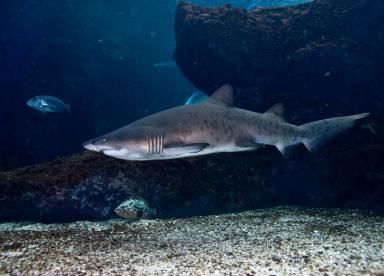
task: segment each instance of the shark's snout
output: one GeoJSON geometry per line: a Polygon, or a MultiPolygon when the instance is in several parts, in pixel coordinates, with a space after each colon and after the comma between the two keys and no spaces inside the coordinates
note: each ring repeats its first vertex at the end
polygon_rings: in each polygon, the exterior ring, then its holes
{"type": "Polygon", "coordinates": [[[99,152],[100,151],[97,146],[92,143],[88,141],[88,142],[83,143],[83,147],[88,150],[95,151],[99,152]]]}
{"type": "Polygon", "coordinates": [[[108,144],[108,139],[105,137],[101,137],[99,138],[93,139],[83,143],[83,147],[88,150],[99,152],[105,151],[108,150],[115,150],[116,148],[108,144]]]}
{"type": "Polygon", "coordinates": [[[160,151],[160,139],[164,139],[159,137],[152,138],[152,139],[149,143],[148,136],[142,132],[142,129],[138,128],[122,128],[115,131],[96,138],[83,143],[83,147],[88,150],[102,153],[106,155],[121,159],[130,160],[146,160],[147,156],[149,153],[149,145],[151,145],[151,149],[153,152],[160,151]]]}

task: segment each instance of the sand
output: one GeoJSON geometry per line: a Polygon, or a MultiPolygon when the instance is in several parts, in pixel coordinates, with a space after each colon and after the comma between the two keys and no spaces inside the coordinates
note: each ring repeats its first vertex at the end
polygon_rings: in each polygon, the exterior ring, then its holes
{"type": "Polygon", "coordinates": [[[305,209],[280,207],[240,213],[182,219],[162,220],[143,220],[135,222],[120,220],[112,220],[104,222],[80,222],[64,224],[8,223],[0,224],[0,272],[13,274],[104,275],[233,275],[335,275],[355,274],[360,275],[384,275],[384,216],[355,210],[305,209]]]}

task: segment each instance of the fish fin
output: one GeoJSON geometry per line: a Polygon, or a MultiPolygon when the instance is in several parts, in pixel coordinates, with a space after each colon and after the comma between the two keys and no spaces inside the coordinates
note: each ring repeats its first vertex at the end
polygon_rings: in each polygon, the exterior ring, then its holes
{"type": "Polygon", "coordinates": [[[67,106],[67,110],[69,115],[71,114],[71,107],[69,103],[67,106]]]}
{"type": "Polygon", "coordinates": [[[198,92],[193,93],[187,100],[185,104],[185,105],[189,105],[198,103],[203,102],[209,98],[206,94],[200,91],[196,91],[198,92]]]}
{"type": "Polygon", "coordinates": [[[275,145],[276,147],[282,155],[286,158],[287,158],[292,155],[293,149],[296,148],[296,145],[291,146],[287,146],[280,143],[279,143],[275,145]]]}
{"type": "Polygon", "coordinates": [[[285,114],[285,108],[283,103],[278,103],[274,105],[265,112],[265,114],[271,114],[275,116],[280,119],[280,120],[285,121],[285,117],[284,112],[285,114]]]}
{"type": "Polygon", "coordinates": [[[193,153],[197,153],[201,151],[210,145],[207,143],[194,143],[192,144],[176,144],[164,145],[164,153],[169,154],[174,154],[193,153]]]}
{"type": "Polygon", "coordinates": [[[317,121],[305,124],[300,126],[300,127],[303,132],[303,137],[302,142],[309,151],[312,152],[322,145],[328,140],[347,129],[354,125],[355,121],[369,116],[369,113],[362,113],[362,114],[340,117],[331,118],[317,121]]]}
{"type": "Polygon", "coordinates": [[[50,112],[46,111],[42,111],[40,112],[44,115],[46,115],[50,112]]]}
{"type": "Polygon", "coordinates": [[[231,85],[227,84],[226,84],[217,89],[209,98],[207,101],[208,102],[217,104],[221,104],[227,106],[232,106],[233,104],[233,89],[231,85]]]}

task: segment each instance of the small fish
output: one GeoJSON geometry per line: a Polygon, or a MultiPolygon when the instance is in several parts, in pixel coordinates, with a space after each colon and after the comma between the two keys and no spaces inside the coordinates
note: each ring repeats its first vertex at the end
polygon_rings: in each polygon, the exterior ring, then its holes
{"type": "Polygon", "coordinates": [[[29,100],[28,99],[27,105],[32,108],[40,111],[44,114],[46,114],[50,112],[54,112],[59,113],[68,112],[70,115],[70,106],[69,104],[65,104],[61,99],[51,96],[43,95],[38,95],[40,96],[35,96],[29,100]]]}
{"type": "Polygon", "coordinates": [[[193,93],[188,99],[185,104],[185,105],[189,105],[199,103],[204,101],[209,98],[208,97],[207,95],[200,91],[196,91],[198,92],[193,93]]]}
{"type": "Polygon", "coordinates": [[[130,220],[147,219],[154,218],[158,215],[158,211],[145,200],[146,199],[140,198],[133,198],[121,203],[114,211],[117,216],[130,220]]]}
{"type": "Polygon", "coordinates": [[[164,62],[155,63],[154,66],[155,67],[175,67],[177,66],[175,61],[166,61],[164,62]]]}
{"type": "Polygon", "coordinates": [[[158,160],[179,158],[224,152],[231,152],[256,150],[267,145],[275,146],[285,157],[289,148],[294,145],[303,144],[309,151],[313,151],[331,138],[353,126],[355,121],[367,117],[370,113],[365,113],[348,116],[329,118],[297,126],[286,122],[283,115],[284,108],[282,104],[277,104],[263,113],[258,113],[238,108],[232,107],[233,99],[233,88],[229,85],[224,85],[205,101],[198,104],[179,106],[148,116],[112,132],[82,144],[86,149],[102,153],[117,158],[128,160],[158,160]]]}

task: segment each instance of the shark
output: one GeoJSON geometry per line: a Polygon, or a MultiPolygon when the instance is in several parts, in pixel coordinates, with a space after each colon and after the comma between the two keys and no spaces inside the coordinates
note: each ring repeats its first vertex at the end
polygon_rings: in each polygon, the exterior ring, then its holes
{"type": "Polygon", "coordinates": [[[112,132],[86,142],[82,145],[86,149],[102,153],[106,155],[125,160],[161,160],[197,156],[225,152],[253,151],[268,145],[276,147],[284,156],[288,156],[288,149],[300,144],[304,145],[309,151],[313,152],[331,138],[353,126],[357,120],[367,117],[370,113],[364,113],[348,116],[329,118],[300,125],[290,124],[284,120],[284,106],[281,102],[273,106],[264,113],[259,113],[233,107],[233,87],[227,84],[219,88],[206,100],[198,104],[177,106],[145,117],[112,132]]]}

